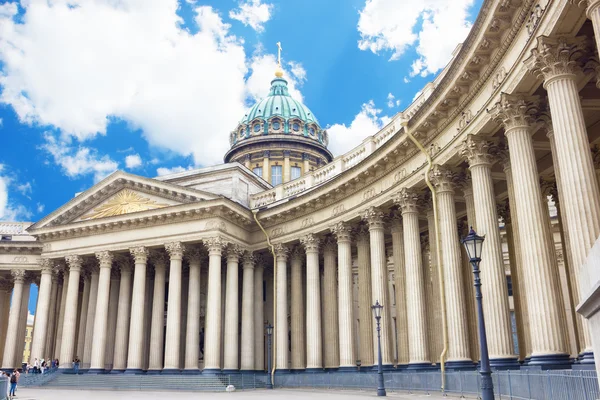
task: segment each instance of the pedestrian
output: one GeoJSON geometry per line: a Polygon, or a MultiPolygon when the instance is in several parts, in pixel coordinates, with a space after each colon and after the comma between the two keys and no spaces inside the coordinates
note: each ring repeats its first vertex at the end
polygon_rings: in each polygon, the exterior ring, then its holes
{"type": "Polygon", "coordinates": [[[73,367],[75,374],[77,374],[79,373],[79,369],[80,361],[77,356],[73,359],[73,367]]]}
{"type": "Polygon", "coordinates": [[[34,359],[33,372],[35,374],[37,374],[39,371],[40,366],[39,362],[37,358],[34,359]]]}
{"type": "Polygon", "coordinates": [[[41,373],[44,374],[46,367],[46,361],[47,360],[43,359],[41,361],[41,373]]]}
{"type": "Polygon", "coordinates": [[[18,372],[15,368],[10,376],[10,384],[9,399],[12,399],[15,395],[16,397],[16,391],[18,380],[18,372]]]}

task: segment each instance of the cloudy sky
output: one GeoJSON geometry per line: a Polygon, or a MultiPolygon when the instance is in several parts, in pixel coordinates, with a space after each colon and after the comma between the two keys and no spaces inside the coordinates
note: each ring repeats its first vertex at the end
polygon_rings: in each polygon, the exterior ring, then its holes
{"type": "Polygon", "coordinates": [[[454,48],[465,38],[483,0],[218,0],[0,0],[0,220],[36,221],[117,169],[151,177],[174,171],[220,163],[228,145],[228,136],[249,106],[267,93],[275,68],[276,42],[282,41],[285,74],[294,96],[306,103],[331,135],[331,149],[337,156],[358,144],[365,137],[375,133],[391,116],[407,107],[416,93],[446,65],[454,48]]]}

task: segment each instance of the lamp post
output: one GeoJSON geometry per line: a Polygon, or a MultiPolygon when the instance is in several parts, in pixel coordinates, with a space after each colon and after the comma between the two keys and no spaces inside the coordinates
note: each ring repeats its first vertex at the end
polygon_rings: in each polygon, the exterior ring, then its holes
{"type": "Polygon", "coordinates": [[[386,392],[384,382],[382,367],[381,342],[381,329],[380,325],[381,313],[383,306],[379,304],[378,299],[372,307],[373,314],[376,320],[376,324],[378,343],[378,381],[377,396],[386,396],[386,392]]]}
{"type": "Polygon", "coordinates": [[[482,303],[482,298],[480,274],[479,266],[481,259],[481,253],[484,237],[478,236],[471,226],[471,228],[467,236],[461,240],[466,250],[473,268],[474,278],[474,284],[476,291],[475,295],[477,302],[479,341],[481,357],[480,369],[481,379],[481,400],[494,400],[493,386],[489,358],[485,325],[482,303]]]}
{"type": "Polygon", "coordinates": [[[268,389],[273,389],[272,378],[271,372],[272,372],[271,348],[271,341],[273,330],[273,326],[269,323],[267,323],[266,327],[265,325],[267,340],[267,363],[268,375],[268,379],[266,387],[268,389]]]}

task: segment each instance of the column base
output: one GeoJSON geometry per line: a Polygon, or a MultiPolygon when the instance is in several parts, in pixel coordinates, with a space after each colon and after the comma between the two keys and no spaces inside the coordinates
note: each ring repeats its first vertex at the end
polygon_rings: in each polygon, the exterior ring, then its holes
{"type": "Polygon", "coordinates": [[[362,365],[358,368],[359,372],[370,372],[372,369],[373,365],[362,365]]]}
{"type": "Polygon", "coordinates": [[[146,374],[151,375],[158,375],[163,371],[160,369],[150,369],[146,371],[146,374]]]}
{"type": "Polygon", "coordinates": [[[595,365],[595,360],[594,353],[592,352],[584,352],[579,355],[579,360],[580,364],[588,364],[595,365]]]}
{"type": "Polygon", "coordinates": [[[532,370],[538,370],[561,369],[571,369],[572,364],[572,360],[570,359],[568,354],[553,354],[551,355],[535,355],[531,356],[530,361],[525,365],[521,367],[521,369],[532,370]]]}
{"type": "Polygon", "coordinates": [[[202,370],[202,374],[208,375],[212,375],[221,374],[221,369],[215,368],[206,368],[202,370]]]}
{"type": "Polygon", "coordinates": [[[180,369],[172,368],[165,368],[161,371],[161,375],[177,375],[181,373],[181,371],[180,369]]]}
{"type": "Polygon", "coordinates": [[[303,368],[292,368],[290,371],[290,373],[301,373],[305,372],[305,369],[303,368]]]}
{"type": "Polygon", "coordinates": [[[189,369],[185,369],[181,371],[182,374],[187,375],[196,375],[201,373],[201,371],[200,370],[196,368],[196,369],[191,368],[189,369]]]}
{"type": "Polygon", "coordinates": [[[339,369],[339,367],[325,367],[325,372],[337,372],[339,369]]]}
{"type": "MultiPolygon", "coordinates": [[[[282,374],[289,374],[291,371],[288,369],[278,369],[276,370],[275,371],[275,375],[282,374]]],[[[320,369],[320,373],[321,372],[324,370],[320,369]]],[[[308,369],[307,370],[308,372],[308,369]]]]}
{"type": "Polygon", "coordinates": [[[398,364],[396,367],[397,370],[404,370],[408,368],[408,364],[398,364]]]}
{"type": "Polygon", "coordinates": [[[140,368],[129,368],[124,371],[124,374],[129,375],[139,375],[144,373],[142,369],[140,368]]]}
{"type": "Polygon", "coordinates": [[[87,370],[87,374],[91,374],[95,375],[100,374],[105,374],[107,373],[106,370],[99,368],[91,368],[87,370]]]}
{"type": "Polygon", "coordinates": [[[110,372],[110,374],[123,374],[125,371],[125,369],[112,369],[110,372]]]}
{"type": "Polygon", "coordinates": [[[461,370],[473,370],[476,368],[476,364],[475,364],[470,360],[461,360],[459,361],[447,361],[445,365],[447,369],[456,371],[461,370]]]}
{"type": "Polygon", "coordinates": [[[490,367],[494,370],[498,370],[519,369],[521,366],[517,358],[491,358],[490,361],[490,367]]]}
{"type": "Polygon", "coordinates": [[[355,366],[342,366],[338,368],[338,372],[357,372],[358,370],[359,369],[355,366]]]}
{"type": "Polygon", "coordinates": [[[409,370],[430,370],[436,368],[430,363],[409,363],[406,369],[409,370]]]}
{"type": "Polygon", "coordinates": [[[241,372],[237,369],[223,369],[222,372],[224,374],[238,374],[241,372]]]}

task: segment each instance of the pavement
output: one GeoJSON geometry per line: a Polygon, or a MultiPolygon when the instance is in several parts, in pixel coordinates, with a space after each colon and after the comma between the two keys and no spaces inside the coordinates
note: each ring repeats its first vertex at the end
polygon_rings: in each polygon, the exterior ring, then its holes
{"type": "MultiPolygon", "coordinates": [[[[155,391],[151,392],[133,391],[78,390],[58,389],[19,388],[15,400],[78,400],[82,399],[89,400],[102,400],[106,399],[117,400],[151,400],[156,399],[199,400],[226,400],[232,398],[244,400],[287,399],[296,400],[304,400],[308,396],[313,400],[357,400],[377,398],[375,391],[371,392],[361,391],[351,391],[295,389],[255,390],[217,393],[211,392],[165,392],[155,391]]],[[[448,396],[444,397],[439,394],[428,395],[424,393],[414,394],[389,392],[387,397],[394,400],[404,400],[425,399],[434,400],[457,399],[460,397],[448,396]]]]}

